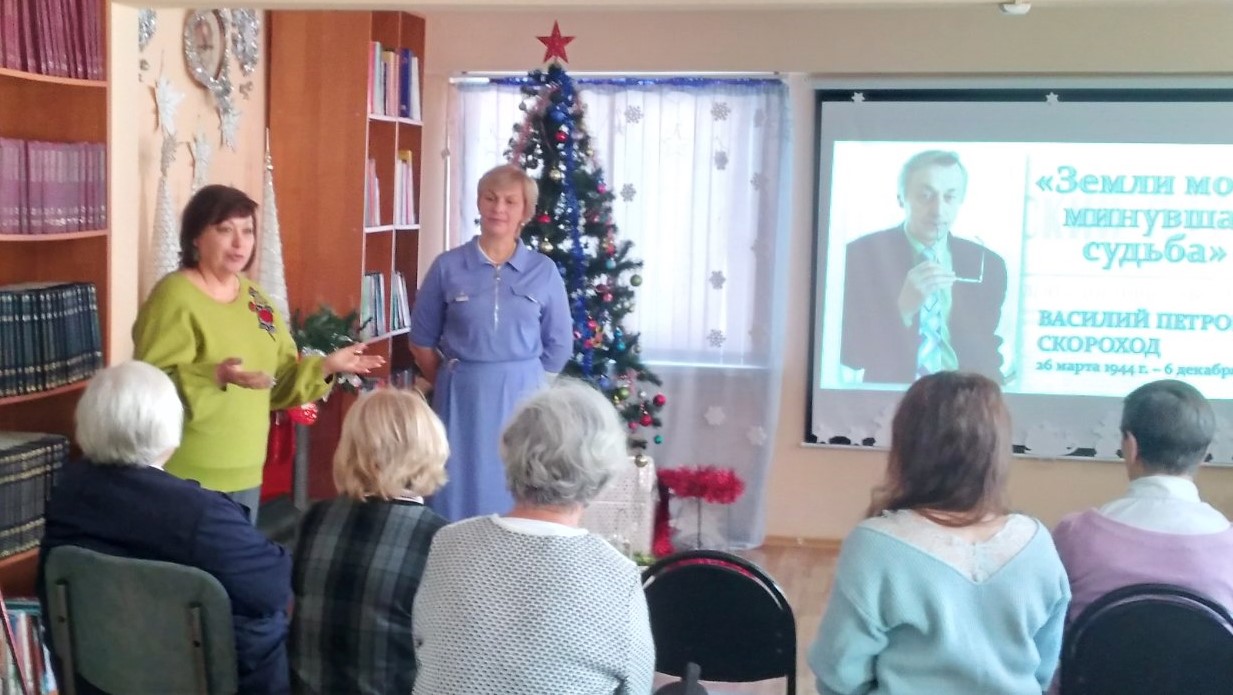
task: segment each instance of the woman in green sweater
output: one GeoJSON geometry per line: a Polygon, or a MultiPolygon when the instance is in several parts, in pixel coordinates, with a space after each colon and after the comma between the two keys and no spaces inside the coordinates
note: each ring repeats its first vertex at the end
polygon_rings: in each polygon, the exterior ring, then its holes
{"type": "Polygon", "coordinates": [[[139,312],[134,328],[135,358],[163,369],[174,381],[186,408],[182,444],[164,468],[180,478],[196,480],[205,488],[224,492],[248,509],[255,522],[267,444],[269,412],[321,399],[331,387],[330,377],[337,372],[365,373],[383,364],[383,357],[363,355],[364,344],[349,345],[325,357],[300,357],[283,316],[278,316],[263,291],[243,274],[253,263],[257,204],[243,192],[228,186],[210,185],[197,192],[184,209],[181,226],[181,268],[160,280],[139,312]]]}

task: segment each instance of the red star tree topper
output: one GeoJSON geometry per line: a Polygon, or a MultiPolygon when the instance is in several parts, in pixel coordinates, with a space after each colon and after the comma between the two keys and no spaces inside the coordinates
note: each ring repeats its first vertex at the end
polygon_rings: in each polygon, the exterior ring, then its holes
{"type": "Polygon", "coordinates": [[[554,21],[554,25],[551,34],[547,36],[537,36],[538,40],[545,45],[546,49],[543,61],[548,62],[553,59],[559,57],[561,61],[567,63],[566,46],[574,40],[575,36],[562,36],[560,31],[558,22],[554,21]]]}

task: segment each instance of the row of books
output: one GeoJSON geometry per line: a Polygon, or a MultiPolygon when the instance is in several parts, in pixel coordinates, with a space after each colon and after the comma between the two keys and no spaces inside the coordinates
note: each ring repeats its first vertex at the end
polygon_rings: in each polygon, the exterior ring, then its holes
{"type": "Polygon", "coordinates": [[[413,162],[414,154],[411,150],[400,150],[395,165],[394,192],[394,204],[393,217],[395,226],[412,226],[417,224],[417,220],[413,162]]]}
{"type": "Polygon", "coordinates": [[[107,226],[107,197],[106,162],[107,147],[105,143],[60,143],[0,138],[0,234],[51,234],[103,229],[107,226]]]}
{"type": "Polygon", "coordinates": [[[360,336],[362,340],[369,340],[385,334],[387,330],[387,323],[385,311],[385,282],[384,275],[378,272],[373,272],[364,274],[361,290],[360,323],[361,321],[360,336]]]}
{"type": "Polygon", "coordinates": [[[0,286],[0,398],[40,392],[86,379],[103,366],[97,290],[93,284],[44,282],[0,286]]]}
{"type": "Polygon", "coordinates": [[[375,227],[380,225],[380,189],[376,162],[374,158],[367,159],[365,182],[364,211],[364,227],[375,227]]]}
{"type": "Polygon", "coordinates": [[[372,41],[369,47],[369,58],[370,64],[367,87],[368,113],[374,115],[405,118],[420,121],[422,116],[419,59],[409,48],[388,49],[379,42],[372,41]]]}
{"type": "Polygon", "coordinates": [[[53,76],[95,80],[105,80],[103,25],[104,3],[99,0],[0,0],[0,67],[53,76]]]}
{"type": "Polygon", "coordinates": [[[32,599],[8,599],[3,602],[2,619],[8,629],[0,630],[0,694],[54,695],[59,692],[45,638],[45,632],[40,625],[40,608],[38,602],[32,599]]]}
{"type": "Polygon", "coordinates": [[[5,557],[36,548],[43,536],[45,506],[57,475],[69,455],[69,440],[62,435],[0,431],[0,557],[5,557]]]}
{"type": "Polygon", "coordinates": [[[392,285],[390,327],[392,332],[410,328],[410,306],[406,279],[402,271],[395,271],[392,285]]]}

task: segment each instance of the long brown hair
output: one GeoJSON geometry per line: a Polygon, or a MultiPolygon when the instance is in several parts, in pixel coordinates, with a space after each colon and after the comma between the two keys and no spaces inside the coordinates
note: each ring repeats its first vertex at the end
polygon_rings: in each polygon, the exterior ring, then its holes
{"type": "Polygon", "coordinates": [[[956,372],[941,372],[920,378],[906,392],[894,416],[886,479],[874,492],[868,515],[872,517],[889,510],[924,510],[949,513],[944,516],[924,512],[929,519],[950,526],[965,526],[979,521],[988,515],[1006,513],[1005,491],[1006,475],[1011,457],[1010,418],[999,387],[995,382],[981,375],[956,372]]]}

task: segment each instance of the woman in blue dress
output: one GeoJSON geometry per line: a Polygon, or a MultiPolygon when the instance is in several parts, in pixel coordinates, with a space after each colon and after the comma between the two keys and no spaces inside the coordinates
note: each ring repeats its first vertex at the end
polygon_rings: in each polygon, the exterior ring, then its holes
{"type": "Polygon", "coordinates": [[[544,383],[545,375],[559,372],[573,352],[573,328],[564,284],[555,262],[520,242],[521,228],[533,215],[539,191],[535,181],[517,166],[505,164],[489,171],[478,181],[479,235],[463,245],[442,254],[433,261],[416,296],[410,331],[411,352],[424,377],[434,384],[433,407],[446,426],[451,452],[446,469],[450,482],[428,501],[431,508],[452,522],[469,517],[508,511],[512,504],[498,450],[500,429],[518,401],[544,383]]]}

